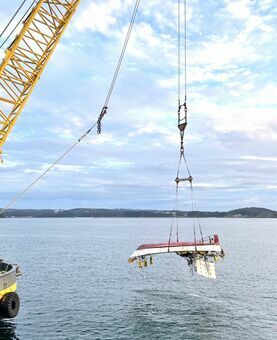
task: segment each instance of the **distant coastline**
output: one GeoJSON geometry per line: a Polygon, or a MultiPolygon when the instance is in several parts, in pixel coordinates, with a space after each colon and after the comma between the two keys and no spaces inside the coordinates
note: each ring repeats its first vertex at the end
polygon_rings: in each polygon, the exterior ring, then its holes
{"type": "Polygon", "coordinates": [[[25,217],[34,218],[63,218],[86,217],[96,218],[101,217],[120,217],[124,218],[133,217],[140,218],[151,217],[151,218],[155,217],[159,218],[164,217],[170,217],[177,213],[179,217],[189,218],[196,216],[202,218],[212,217],[219,218],[277,218],[277,211],[264,208],[250,207],[248,208],[244,208],[232,210],[224,212],[216,211],[198,211],[194,212],[190,211],[179,211],[175,212],[171,210],[150,210],[128,209],[103,209],[83,208],[67,209],[69,210],[59,209],[7,209],[0,217],[5,218],[21,218],[25,217]]]}

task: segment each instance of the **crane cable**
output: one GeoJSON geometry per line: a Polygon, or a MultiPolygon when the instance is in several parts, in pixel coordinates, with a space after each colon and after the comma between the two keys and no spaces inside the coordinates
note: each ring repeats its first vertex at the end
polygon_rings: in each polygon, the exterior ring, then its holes
{"type": "MultiPolygon", "coordinates": [[[[187,0],[184,0],[184,46],[185,44],[184,53],[184,86],[185,98],[184,96],[185,109],[187,109],[186,103],[187,101],[187,0]]],[[[193,185],[191,180],[190,185],[192,205],[193,206],[194,204],[194,208],[191,210],[196,212],[198,211],[197,204],[195,196],[193,185]]],[[[200,223],[199,217],[197,216],[198,227],[200,232],[200,235],[203,242],[203,234],[202,227],[200,223]]],[[[184,155],[183,156],[189,176],[191,176],[190,173],[188,165],[184,155]]],[[[194,227],[194,235],[195,233],[195,225],[194,227]]]]}
{"type": "MultiPolygon", "coordinates": [[[[12,30],[8,35],[5,40],[1,43],[0,48],[2,48],[9,39],[14,32],[27,15],[37,0],[33,0],[31,4],[27,9],[19,20],[18,22],[12,30]]],[[[23,6],[25,4],[26,0],[24,0],[15,13],[3,30],[0,34],[0,38],[1,38],[11,24],[12,22],[23,6]]]]}
{"type": "MultiPolygon", "coordinates": [[[[180,152],[178,165],[177,170],[177,175],[175,180],[176,184],[176,188],[173,213],[169,236],[169,240],[168,244],[170,245],[173,230],[174,218],[176,218],[176,239],[178,243],[179,237],[178,206],[178,199],[179,183],[182,181],[189,181],[190,188],[191,194],[191,199],[193,223],[193,229],[194,241],[196,244],[196,228],[195,221],[197,206],[192,182],[193,180],[187,161],[185,157],[184,148],[184,135],[185,129],[187,125],[187,5],[186,0],[183,1],[183,6],[184,10],[183,14],[184,20],[184,24],[183,28],[184,34],[184,59],[183,63],[184,67],[183,71],[184,77],[183,83],[184,96],[184,100],[185,101],[181,102],[181,83],[182,85],[181,76],[182,72],[181,71],[182,67],[181,62],[181,0],[178,0],[178,20],[177,24],[178,32],[178,86],[178,126],[180,133],[180,152]],[[183,160],[185,167],[188,174],[188,178],[179,178],[180,169],[183,160]]],[[[201,238],[203,241],[203,235],[202,228],[200,222],[199,217],[197,217],[198,222],[198,226],[201,238]]]]}
{"type": "Polygon", "coordinates": [[[28,0],[23,0],[23,1],[14,14],[10,20],[1,32],[0,34],[0,38],[2,38],[2,37],[8,28],[11,24],[13,20],[14,20],[16,16],[19,12],[26,2],[28,0]]]}
{"type": "Polygon", "coordinates": [[[91,126],[80,138],[70,145],[66,151],[54,162],[40,175],[23,190],[16,195],[1,211],[0,209],[0,215],[4,213],[8,209],[16,203],[19,198],[20,198],[28,191],[42,178],[49,172],[68,154],[84,139],[91,133],[93,129],[97,126],[97,133],[100,134],[101,132],[101,123],[103,119],[107,112],[109,102],[114,89],[115,84],[118,77],[128,44],[135,21],[141,0],[136,0],[135,6],[133,11],[127,32],[125,38],[124,42],[112,80],[105,100],[104,105],[97,119],[91,126]]]}
{"type": "MultiPolygon", "coordinates": [[[[181,0],[178,0],[177,28],[178,36],[177,38],[178,42],[177,52],[178,74],[177,85],[178,105],[178,123],[179,125],[180,118],[181,96],[181,0]]],[[[177,205],[178,206],[179,183],[177,181],[176,183],[175,194],[173,211],[171,225],[169,235],[168,245],[170,245],[174,223],[174,219],[176,219],[176,240],[178,243],[179,237],[179,221],[177,205]]],[[[182,155],[180,151],[180,156],[178,166],[177,174],[176,179],[177,179],[179,174],[182,157],[181,158],[182,155]]]]}

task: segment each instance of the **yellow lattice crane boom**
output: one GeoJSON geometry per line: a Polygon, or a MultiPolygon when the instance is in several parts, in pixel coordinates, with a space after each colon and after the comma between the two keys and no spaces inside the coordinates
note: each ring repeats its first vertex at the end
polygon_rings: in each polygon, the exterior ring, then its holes
{"type": "Polygon", "coordinates": [[[2,152],[2,147],[24,107],[60,39],[81,0],[39,0],[23,23],[23,27],[18,35],[6,50],[4,59],[0,65],[0,157],[2,152]]]}

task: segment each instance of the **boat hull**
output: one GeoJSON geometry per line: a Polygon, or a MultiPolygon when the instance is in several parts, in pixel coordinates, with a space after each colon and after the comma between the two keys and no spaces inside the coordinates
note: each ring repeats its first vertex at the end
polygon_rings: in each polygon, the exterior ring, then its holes
{"type": "Polygon", "coordinates": [[[225,254],[219,242],[218,235],[213,235],[213,237],[208,237],[207,241],[203,240],[196,242],[173,242],[161,243],[143,244],[136,249],[128,259],[129,263],[137,261],[139,268],[143,268],[153,264],[153,255],[156,255],[170,253],[174,253],[187,260],[187,265],[191,268],[191,272],[196,272],[200,275],[212,279],[216,279],[215,264],[220,258],[224,258],[225,254]]]}
{"type": "Polygon", "coordinates": [[[206,244],[200,243],[198,244],[181,242],[180,243],[170,244],[163,244],[143,245],[141,246],[133,252],[129,259],[131,261],[143,256],[159,254],[168,253],[176,253],[180,254],[191,253],[191,254],[196,253],[221,253],[222,251],[220,244],[206,244]]]}

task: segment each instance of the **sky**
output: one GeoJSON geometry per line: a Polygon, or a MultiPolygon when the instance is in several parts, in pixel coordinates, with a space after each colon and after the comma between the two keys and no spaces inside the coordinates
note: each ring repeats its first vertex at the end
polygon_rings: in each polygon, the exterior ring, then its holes
{"type": "MultiPolygon", "coordinates": [[[[256,206],[277,209],[277,124],[276,101],[277,95],[276,72],[276,20],[277,8],[274,0],[211,0],[207,1],[187,0],[188,24],[187,58],[188,68],[188,113],[189,121],[185,136],[186,157],[194,180],[195,193],[199,210],[229,210],[242,207],[256,206]]],[[[124,62],[102,128],[101,136],[94,133],[85,140],[31,190],[15,204],[13,208],[45,208],[66,209],[78,207],[105,208],[172,209],[175,192],[175,181],[179,152],[179,136],[177,122],[177,0],[142,0],[137,19],[124,62]]],[[[4,147],[4,162],[0,169],[0,206],[5,206],[15,195],[29,184],[96,120],[101,110],[118,58],[134,5],[135,0],[82,0],[77,11],[4,147]]],[[[2,1],[0,3],[0,30],[4,27],[22,1],[2,1]]],[[[190,193],[187,185],[181,185],[179,209],[191,210],[190,193]]]]}

